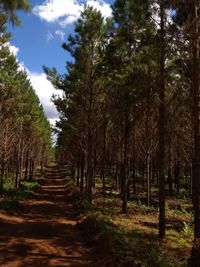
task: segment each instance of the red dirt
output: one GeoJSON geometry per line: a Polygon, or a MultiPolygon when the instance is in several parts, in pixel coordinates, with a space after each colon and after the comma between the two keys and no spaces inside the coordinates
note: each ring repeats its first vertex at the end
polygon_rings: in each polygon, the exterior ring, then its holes
{"type": "Polygon", "coordinates": [[[97,261],[101,259],[98,258],[97,248],[91,247],[85,238],[84,232],[76,227],[77,222],[76,211],[74,208],[74,203],[77,200],[72,196],[65,179],[63,179],[56,167],[57,166],[48,167],[47,174],[48,180],[42,182],[38,189],[30,198],[20,202],[16,207],[9,210],[10,211],[0,213],[0,266],[7,267],[41,267],[56,266],[60,267],[64,266],[77,267],[96,266],[97,261]]]}

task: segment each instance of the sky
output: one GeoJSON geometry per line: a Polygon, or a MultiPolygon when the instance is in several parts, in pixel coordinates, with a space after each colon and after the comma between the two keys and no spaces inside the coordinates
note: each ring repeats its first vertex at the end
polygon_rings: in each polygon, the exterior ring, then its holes
{"type": "Polygon", "coordinates": [[[30,0],[32,7],[32,12],[27,14],[23,12],[18,12],[18,15],[22,23],[22,26],[13,28],[12,25],[7,26],[12,35],[10,42],[10,50],[16,55],[21,67],[27,71],[30,80],[44,108],[46,114],[50,122],[54,124],[59,117],[59,115],[50,99],[53,94],[58,94],[62,95],[62,93],[54,89],[50,82],[47,79],[43,71],[43,66],[51,67],[55,67],[60,74],[62,74],[66,72],[65,66],[67,61],[70,60],[70,56],[61,46],[63,42],[66,42],[69,34],[73,34],[74,26],[75,21],[79,18],[81,12],[84,6],[83,2],[87,1],[87,4],[96,8],[101,11],[102,15],[105,17],[111,16],[111,9],[110,4],[112,4],[114,0],[35,0],[30,0]]]}

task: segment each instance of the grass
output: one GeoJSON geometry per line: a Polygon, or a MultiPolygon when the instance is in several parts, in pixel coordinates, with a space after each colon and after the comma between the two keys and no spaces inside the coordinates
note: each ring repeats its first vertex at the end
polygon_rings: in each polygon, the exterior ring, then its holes
{"type": "Polygon", "coordinates": [[[27,198],[33,191],[33,189],[39,184],[36,182],[22,182],[20,187],[18,190],[14,190],[13,184],[7,181],[4,185],[3,190],[2,196],[0,200],[0,210],[5,210],[15,205],[20,201],[27,198]]]}
{"type": "Polygon", "coordinates": [[[125,215],[121,213],[121,200],[114,194],[108,194],[107,198],[103,199],[97,191],[94,197],[93,206],[88,205],[84,206],[88,217],[96,220],[96,224],[102,233],[104,233],[109,240],[109,244],[112,248],[116,257],[118,257],[122,263],[121,266],[133,266],[134,262],[139,262],[144,267],[182,267],[187,266],[187,259],[189,258],[192,245],[193,236],[192,221],[193,214],[192,213],[190,200],[186,199],[171,198],[167,200],[166,217],[167,215],[166,233],[166,237],[163,241],[158,238],[158,209],[154,207],[149,208],[139,202],[129,201],[128,205],[129,213],[125,215]]]}

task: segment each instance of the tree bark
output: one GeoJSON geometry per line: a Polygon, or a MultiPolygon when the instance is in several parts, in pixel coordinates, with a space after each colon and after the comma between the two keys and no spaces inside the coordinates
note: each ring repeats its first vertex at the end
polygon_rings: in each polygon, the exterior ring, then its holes
{"type": "Polygon", "coordinates": [[[124,114],[124,142],[123,159],[122,176],[122,211],[123,213],[127,213],[127,197],[128,181],[127,172],[128,154],[128,133],[129,129],[128,116],[128,111],[126,106],[124,114]]]}
{"type": "Polygon", "coordinates": [[[159,154],[158,152],[159,158],[159,237],[164,239],[165,235],[165,223],[166,225],[165,218],[165,12],[164,1],[161,1],[160,4],[160,76],[159,74],[160,85],[159,102],[160,100],[159,113],[159,154]]]}
{"type": "Polygon", "coordinates": [[[190,258],[189,261],[189,266],[194,267],[198,267],[200,262],[200,97],[199,64],[200,55],[199,44],[199,25],[198,8],[198,4],[196,0],[194,0],[194,14],[191,18],[191,22],[195,21],[193,29],[192,38],[192,43],[193,65],[192,87],[193,103],[193,122],[194,140],[194,144],[192,166],[192,178],[193,190],[192,195],[194,211],[194,240],[190,258]]]}

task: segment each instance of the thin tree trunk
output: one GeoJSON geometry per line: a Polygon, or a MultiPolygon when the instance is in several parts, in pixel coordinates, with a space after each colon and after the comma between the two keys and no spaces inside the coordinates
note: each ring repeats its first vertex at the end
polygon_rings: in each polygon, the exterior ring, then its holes
{"type": "Polygon", "coordinates": [[[81,169],[80,184],[80,191],[83,192],[84,184],[84,169],[85,161],[83,151],[81,154],[81,169]]]}
{"type": "Polygon", "coordinates": [[[81,164],[80,155],[77,163],[77,173],[76,184],[77,188],[79,186],[80,178],[80,166],[81,164]]]}
{"type": "Polygon", "coordinates": [[[24,177],[25,181],[27,180],[28,176],[28,166],[29,168],[28,164],[29,166],[29,161],[28,156],[29,158],[28,148],[27,150],[25,164],[25,173],[24,177]]]}
{"type": "Polygon", "coordinates": [[[169,151],[168,166],[168,181],[169,191],[169,195],[172,196],[173,192],[173,188],[172,173],[172,156],[171,141],[169,137],[169,151]]]}
{"type": "Polygon", "coordinates": [[[106,116],[106,112],[105,114],[104,123],[103,128],[104,126],[103,131],[103,145],[102,160],[101,174],[102,182],[102,187],[103,197],[105,198],[106,187],[105,182],[105,160],[106,144],[106,131],[107,125],[106,116]]]}
{"type": "Polygon", "coordinates": [[[91,131],[88,134],[88,138],[87,155],[87,199],[89,203],[92,203],[92,192],[93,176],[93,168],[92,163],[93,165],[92,154],[92,149],[93,145],[92,144],[93,140],[92,136],[91,131]]]}
{"type": "Polygon", "coordinates": [[[149,207],[151,204],[151,188],[150,173],[150,162],[149,155],[147,155],[146,164],[146,168],[147,184],[147,206],[149,207]]]}
{"type": "Polygon", "coordinates": [[[128,111],[126,107],[124,117],[125,115],[124,122],[124,149],[123,158],[122,179],[122,211],[123,213],[127,213],[127,195],[128,183],[127,170],[128,152],[128,126],[129,128],[128,121],[128,111]]]}
{"type": "Polygon", "coordinates": [[[165,218],[165,12],[164,1],[161,1],[160,6],[160,75],[159,73],[160,86],[159,91],[160,89],[159,98],[160,103],[159,112],[159,154],[158,152],[159,158],[159,237],[164,239],[165,235],[165,223],[166,225],[165,218]]]}
{"type": "Polygon", "coordinates": [[[133,193],[135,196],[136,192],[136,142],[135,138],[136,139],[135,135],[135,131],[134,129],[133,138],[133,164],[132,162],[133,166],[133,175],[132,173],[133,181],[133,193]]]}
{"type": "Polygon", "coordinates": [[[194,0],[194,16],[191,17],[191,23],[195,18],[194,29],[195,36],[192,41],[193,53],[193,85],[192,83],[193,89],[193,120],[194,142],[193,156],[192,167],[192,178],[193,190],[192,195],[193,193],[194,220],[194,240],[192,249],[191,253],[191,257],[189,261],[189,266],[195,267],[199,267],[200,259],[200,96],[199,65],[199,61],[200,57],[199,52],[199,25],[198,6],[197,1],[194,0]]]}

